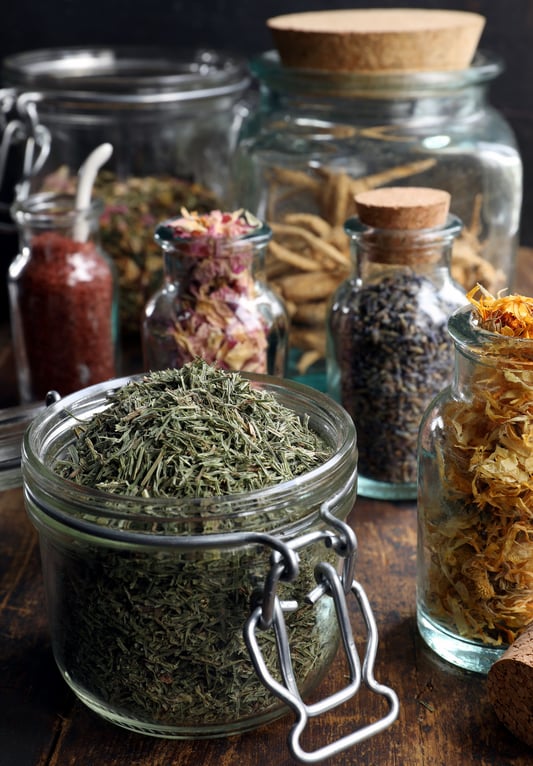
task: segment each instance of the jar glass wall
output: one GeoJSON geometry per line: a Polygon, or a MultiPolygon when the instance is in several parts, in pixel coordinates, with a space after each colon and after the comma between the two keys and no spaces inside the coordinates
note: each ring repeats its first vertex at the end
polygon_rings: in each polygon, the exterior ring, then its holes
{"type": "Polygon", "coordinates": [[[261,105],[243,124],[235,160],[235,191],[250,209],[272,226],[274,237],[267,261],[268,278],[284,298],[292,314],[291,377],[307,376],[306,381],[320,385],[325,355],[325,305],[335,289],[349,273],[348,241],[341,235],[344,221],[354,214],[353,195],[369,188],[391,185],[425,186],[447,190],[452,196],[451,212],[463,221],[464,229],[454,246],[451,268],[453,278],[467,290],[479,281],[493,291],[512,284],[522,192],[522,164],[513,133],[504,118],[487,101],[487,85],[501,72],[501,64],[493,55],[479,53],[469,69],[457,72],[434,72],[399,75],[326,73],[281,66],[276,53],[269,52],[253,60],[252,69],[261,87],[261,105]]]}

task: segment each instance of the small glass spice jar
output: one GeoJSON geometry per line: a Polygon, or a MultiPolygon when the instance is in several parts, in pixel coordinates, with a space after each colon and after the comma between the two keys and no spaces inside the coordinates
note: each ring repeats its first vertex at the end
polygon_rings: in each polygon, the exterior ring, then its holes
{"type": "Polygon", "coordinates": [[[494,300],[496,321],[492,330],[485,329],[477,306],[465,306],[451,316],[448,328],[455,345],[455,372],[452,386],[445,388],[428,409],[421,424],[419,451],[417,618],[420,635],[435,652],[449,662],[472,671],[485,673],[533,620],[533,335],[513,337],[525,317],[533,318],[533,300],[508,296],[494,300]]]}
{"type": "Polygon", "coordinates": [[[417,490],[417,440],[420,421],[429,403],[451,378],[453,363],[453,345],[447,333],[448,316],[466,301],[465,294],[450,278],[449,261],[452,244],[461,229],[460,220],[448,214],[450,195],[444,190],[408,187],[390,187],[360,194],[355,198],[359,217],[347,220],[345,229],[351,239],[354,262],[353,274],[334,293],[328,319],[327,381],[329,393],[345,407],[354,420],[358,433],[359,457],[359,494],[369,497],[397,500],[415,498],[417,490]]]}
{"type": "Polygon", "coordinates": [[[99,245],[99,218],[103,204],[94,200],[88,209],[76,210],[74,198],[69,195],[36,194],[13,206],[13,215],[19,231],[20,251],[10,266],[8,276],[12,334],[20,398],[23,403],[44,400],[48,391],[54,389],[64,395],[116,376],[117,321],[115,279],[112,265],[99,245]]]}
{"type": "Polygon", "coordinates": [[[270,228],[241,209],[227,214],[217,210],[204,214],[183,212],[180,218],[163,222],[156,229],[155,238],[163,250],[165,282],[163,286],[149,301],[145,309],[142,333],[143,355],[146,369],[178,368],[197,356],[223,369],[284,375],[287,346],[288,321],[283,304],[278,296],[256,277],[260,274],[264,251],[271,237],[270,228]]]}
{"type": "MultiPolygon", "coordinates": [[[[372,614],[352,572],[355,539],[345,520],[355,501],[357,448],[354,425],[345,411],[323,394],[278,378],[242,373],[225,373],[202,362],[207,372],[197,372],[199,360],[185,368],[101,383],[55,403],[34,420],[24,439],[22,462],[27,510],[39,533],[50,628],[55,657],[64,679],[84,703],[106,719],[136,732],[173,738],[222,737],[258,727],[294,709],[301,725],[293,727],[288,744],[294,757],[313,763],[387,727],[399,713],[395,692],[373,681],[372,670],[376,636],[372,614]],[[240,421],[244,440],[254,440],[250,411],[264,411],[262,418],[275,422],[267,396],[286,409],[292,422],[305,423],[328,447],[313,467],[293,478],[253,490],[199,497],[195,484],[165,497],[126,493],[79,484],[62,473],[82,425],[109,416],[121,391],[118,412],[122,425],[111,445],[107,427],[100,420],[106,455],[114,461],[129,458],[115,454],[123,425],[137,424],[136,437],[147,450],[147,423],[170,451],[177,444],[148,417],[163,418],[167,401],[182,438],[196,396],[203,398],[189,431],[201,463],[216,460],[197,427],[197,417],[240,421]],[[321,750],[305,755],[298,740],[308,718],[348,700],[357,690],[362,679],[389,702],[389,713],[321,750]],[[326,673],[336,653],[340,634],[351,661],[350,683],[335,697],[306,706],[303,701],[326,673]],[[345,628],[349,624],[342,589],[355,593],[369,631],[368,652],[362,671],[345,628]],[[281,676],[276,668],[276,642],[280,647],[281,676]],[[218,392],[211,381],[227,379],[218,392]],[[151,378],[150,394],[141,392],[151,378]]],[[[180,446],[178,459],[198,475],[197,460],[180,446]]],[[[226,455],[226,478],[239,472],[226,455]]],[[[219,457],[224,452],[222,439],[215,437],[219,457]]]]}

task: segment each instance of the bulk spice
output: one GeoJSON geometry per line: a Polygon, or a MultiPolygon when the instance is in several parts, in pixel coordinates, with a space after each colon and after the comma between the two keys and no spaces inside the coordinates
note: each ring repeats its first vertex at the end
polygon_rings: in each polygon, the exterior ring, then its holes
{"type": "MultiPolygon", "coordinates": [[[[268,371],[269,338],[271,327],[267,311],[274,317],[275,312],[268,307],[279,301],[256,284],[253,272],[255,255],[268,241],[271,232],[246,211],[223,212],[218,210],[203,214],[182,209],[180,217],[166,221],[157,228],[156,236],[165,253],[166,284],[147,304],[143,329],[143,348],[146,369],[159,369],[180,366],[198,357],[225,369],[264,373],[268,371]]],[[[276,312],[282,317],[283,310],[281,306],[276,312]]]]}
{"type": "Polygon", "coordinates": [[[484,346],[476,352],[477,362],[472,364],[467,394],[445,400],[440,413],[441,431],[436,448],[437,484],[422,496],[422,528],[428,566],[419,588],[428,616],[464,638],[490,646],[502,646],[512,643],[533,620],[533,343],[533,299],[518,295],[494,296],[477,286],[467,296],[473,305],[472,326],[484,334],[484,346]]]}
{"type": "MultiPolygon", "coordinates": [[[[250,612],[252,592],[264,583],[271,551],[248,545],[227,552],[215,548],[168,552],[163,546],[149,552],[90,546],[85,551],[71,552],[61,562],[57,585],[62,613],[53,621],[61,626],[58,654],[76,686],[127,717],[171,726],[184,723],[189,727],[225,725],[277,707],[255,675],[242,638],[242,628],[250,612]]],[[[171,528],[177,534],[222,532],[232,530],[232,516],[217,517],[217,496],[271,486],[302,474],[325,461],[331,450],[309,426],[268,392],[258,389],[237,373],[222,372],[198,359],[180,369],[151,373],[109,394],[109,406],[78,425],[71,447],[55,467],[56,472],[80,484],[122,496],[139,497],[204,498],[198,511],[178,505],[171,528]]],[[[335,621],[328,610],[302,606],[286,617],[296,674],[304,684],[318,677],[325,659],[330,660],[336,648],[335,621]]],[[[281,586],[280,596],[300,601],[314,584],[313,559],[303,562],[297,584],[281,586]]],[[[263,653],[272,673],[276,665],[276,645],[269,631],[261,635],[263,653]]],[[[278,525],[267,504],[252,523],[278,525]]],[[[134,504],[130,520],[99,519],[99,523],[136,527],[134,504]]],[[[144,522],[154,535],[162,533],[155,510],[153,519],[144,522]]],[[[290,514],[298,514],[297,500],[290,514]]]]}
{"type": "Polygon", "coordinates": [[[13,264],[10,290],[14,307],[14,327],[17,355],[22,355],[18,364],[23,400],[42,400],[52,388],[64,395],[84,387],[113,377],[115,373],[115,354],[113,324],[114,308],[114,282],[109,263],[92,241],[78,242],[58,231],[45,231],[32,236],[29,245],[29,258],[26,263],[24,254],[13,264]],[[23,264],[19,271],[17,264],[20,260],[23,264]]]}

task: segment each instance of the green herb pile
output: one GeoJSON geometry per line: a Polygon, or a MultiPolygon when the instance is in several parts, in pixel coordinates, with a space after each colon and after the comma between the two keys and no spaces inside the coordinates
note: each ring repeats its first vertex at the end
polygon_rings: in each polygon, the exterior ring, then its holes
{"type": "Polygon", "coordinates": [[[57,473],[80,484],[121,495],[151,497],[205,497],[247,492],[278,484],[302,474],[323,463],[331,451],[320,437],[290,409],[282,405],[272,393],[256,388],[240,374],[220,371],[199,359],[179,369],[154,372],[124,386],[110,395],[110,406],[76,428],[77,439],[70,449],[68,457],[56,465],[57,473]]]}

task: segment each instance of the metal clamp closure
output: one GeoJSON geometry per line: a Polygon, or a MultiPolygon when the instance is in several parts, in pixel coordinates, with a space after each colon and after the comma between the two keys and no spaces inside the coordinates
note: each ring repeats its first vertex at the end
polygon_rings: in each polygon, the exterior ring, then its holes
{"type": "MultiPolygon", "coordinates": [[[[378,643],[377,628],[369,602],[362,586],[352,578],[356,549],[356,539],[352,529],[329,513],[329,507],[323,507],[320,514],[335,527],[337,534],[327,531],[304,535],[286,544],[295,551],[322,538],[326,545],[334,547],[339,554],[346,558],[341,576],[330,563],[322,562],[315,568],[316,587],[306,596],[306,601],[314,605],[322,597],[333,599],[340,634],[349,672],[349,681],[346,686],[326,698],[312,704],[305,704],[298,689],[293,667],[284,613],[298,608],[296,603],[281,601],[276,594],[276,585],[282,579],[291,579],[284,576],[283,558],[278,549],[272,556],[272,565],[266,579],[262,602],[255,606],[244,628],[244,638],[255,670],[264,685],[295,712],[296,720],[287,739],[291,756],[304,763],[315,763],[345,750],[386,729],[396,720],[399,710],[399,701],[395,691],[377,682],[374,677],[374,666],[378,643]],[[359,691],[362,681],[371,692],[384,697],[388,704],[388,712],[384,717],[362,726],[349,734],[312,752],[305,751],[300,744],[300,739],[310,719],[335,708],[352,698],[359,691]],[[353,637],[346,597],[351,593],[355,598],[367,630],[366,650],[362,666],[353,637]],[[257,633],[272,628],[277,646],[279,669],[283,684],[273,677],[264,660],[257,638],[257,633]]],[[[289,566],[293,577],[297,575],[293,566],[289,566]]]]}
{"type": "MultiPolygon", "coordinates": [[[[50,153],[52,139],[49,129],[40,123],[37,107],[38,93],[24,93],[18,97],[17,102],[18,119],[14,119],[7,125],[4,137],[4,142],[13,142],[15,137],[19,140],[25,138],[25,144],[22,168],[21,178],[16,187],[16,201],[23,201],[28,197],[33,179],[42,169],[50,153]]],[[[2,149],[4,153],[0,158],[5,164],[5,155],[9,147],[7,143],[2,149]]]]}

